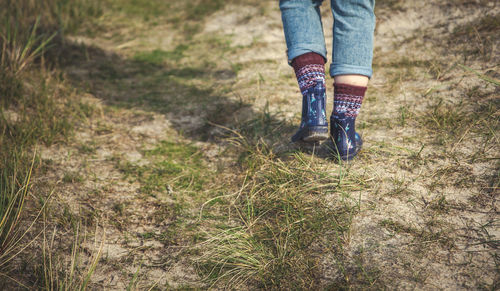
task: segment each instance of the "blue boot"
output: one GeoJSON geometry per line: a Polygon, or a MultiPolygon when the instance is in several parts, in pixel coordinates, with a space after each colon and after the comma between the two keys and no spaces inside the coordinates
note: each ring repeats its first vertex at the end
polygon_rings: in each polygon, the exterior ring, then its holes
{"type": "Polygon", "coordinates": [[[328,138],[328,125],[325,112],[326,100],[326,90],[322,82],[318,82],[315,86],[310,88],[303,96],[302,109],[302,117],[300,127],[296,134],[292,136],[292,142],[303,141],[312,143],[319,142],[328,138]]]}
{"type": "Polygon", "coordinates": [[[363,143],[361,137],[355,130],[355,118],[351,117],[346,117],[344,113],[340,113],[339,116],[335,117],[332,115],[330,119],[331,125],[331,136],[335,147],[334,149],[340,159],[346,161],[350,160],[359,152],[361,148],[363,143]]]}

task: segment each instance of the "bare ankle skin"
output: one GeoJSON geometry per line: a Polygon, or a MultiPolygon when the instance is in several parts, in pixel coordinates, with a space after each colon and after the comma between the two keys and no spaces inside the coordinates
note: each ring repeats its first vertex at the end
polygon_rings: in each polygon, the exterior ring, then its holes
{"type": "Polygon", "coordinates": [[[368,84],[369,78],[365,76],[361,75],[338,75],[334,77],[334,82],[337,84],[346,84],[355,86],[359,86],[366,87],[368,84]]]}

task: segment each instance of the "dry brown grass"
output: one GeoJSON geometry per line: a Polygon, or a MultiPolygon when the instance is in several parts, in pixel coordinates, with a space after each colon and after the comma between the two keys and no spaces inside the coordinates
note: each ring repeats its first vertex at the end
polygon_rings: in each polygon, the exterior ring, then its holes
{"type": "MultiPolygon", "coordinates": [[[[473,1],[460,1],[460,8],[437,1],[414,2],[388,1],[378,3],[379,22],[374,77],[358,123],[367,145],[353,163],[336,164],[327,145],[313,148],[298,148],[287,141],[298,121],[300,102],[292,72],[285,61],[279,14],[275,3],[259,1],[198,1],[187,3],[171,1],[108,1],[96,5],[95,29],[87,23],[57,43],[66,44],[55,49],[64,53],[51,62],[66,79],[65,85],[94,105],[69,106],[69,111],[57,111],[58,116],[82,115],[75,137],[42,147],[40,178],[49,187],[59,180],[52,205],[47,208],[47,223],[60,229],[55,236],[55,242],[75,239],[73,231],[79,220],[93,226],[97,220],[106,226],[106,238],[99,263],[88,286],[97,289],[188,289],[192,288],[265,289],[422,289],[447,288],[494,289],[498,287],[498,170],[498,69],[495,51],[496,7],[482,18],[466,11],[482,11],[486,8],[473,1]],[[481,42],[469,43],[465,40],[481,38],[481,42]]],[[[52,254],[61,264],[50,270],[73,270],[64,263],[72,259],[71,244],[48,243],[52,254]]],[[[83,259],[100,248],[80,243],[83,259]]],[[[21,281],[40,286],[32,277],[19,277],[21,281]]],[[[16,92],[16,83],[12,86],[0,86],[6,92],[16,92]]],[[[22,273],[21,263],[12,275],[22,273]]],[[[331,23],[328,13],[324,13],[325,23],[331,23]]]]}

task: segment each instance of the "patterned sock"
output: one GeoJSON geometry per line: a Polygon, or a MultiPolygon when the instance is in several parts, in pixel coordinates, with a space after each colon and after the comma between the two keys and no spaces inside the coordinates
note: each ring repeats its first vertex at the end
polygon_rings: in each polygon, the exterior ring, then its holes
{"type": "Polygon", "coordinates": [[[321,55],[311,52],[299,56],[293,59],[292,64],[295,71],[300,90],[303,96],[308,93],[308,89],[315,87],[318,82],[321,82],[324,86],[325,82],[325,71],[324,67],[325,61],[321,55]]]}
{"type": "Polygon", "coordinates": [[[343,117],[347,117],[356,118],[359,113],[361,106],[367,87],[349,85],[347,84],[334,84],[334,109],[332,113],[332,118],[342,119],[343,117]]]}

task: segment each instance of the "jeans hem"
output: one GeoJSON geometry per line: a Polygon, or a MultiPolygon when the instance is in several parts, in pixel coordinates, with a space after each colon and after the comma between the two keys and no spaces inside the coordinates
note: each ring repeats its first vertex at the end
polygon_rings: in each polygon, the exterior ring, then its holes
{"type": "Polygon", "coordinates": [[[361,75],[366,76],[371,79],[373,72],[373,71],[371,67],[358,66],[353,65],[339,64],[332,63],[330,66],[330,76],[333,77],[339,75],[361,75]]]}
{"type": "Polygon", "coordinates": [[[306,53],[312,52],[316,53],[320,55],[325,59],[325,64],[327,61],[326,54],[326,50],[324,46],[312,44],[307,44],[307,46],[305,47],[292,48],[288,50],[287,54],[288,56],[288,63],[291,65],[292,60],[297,57],[306,53]]]}

